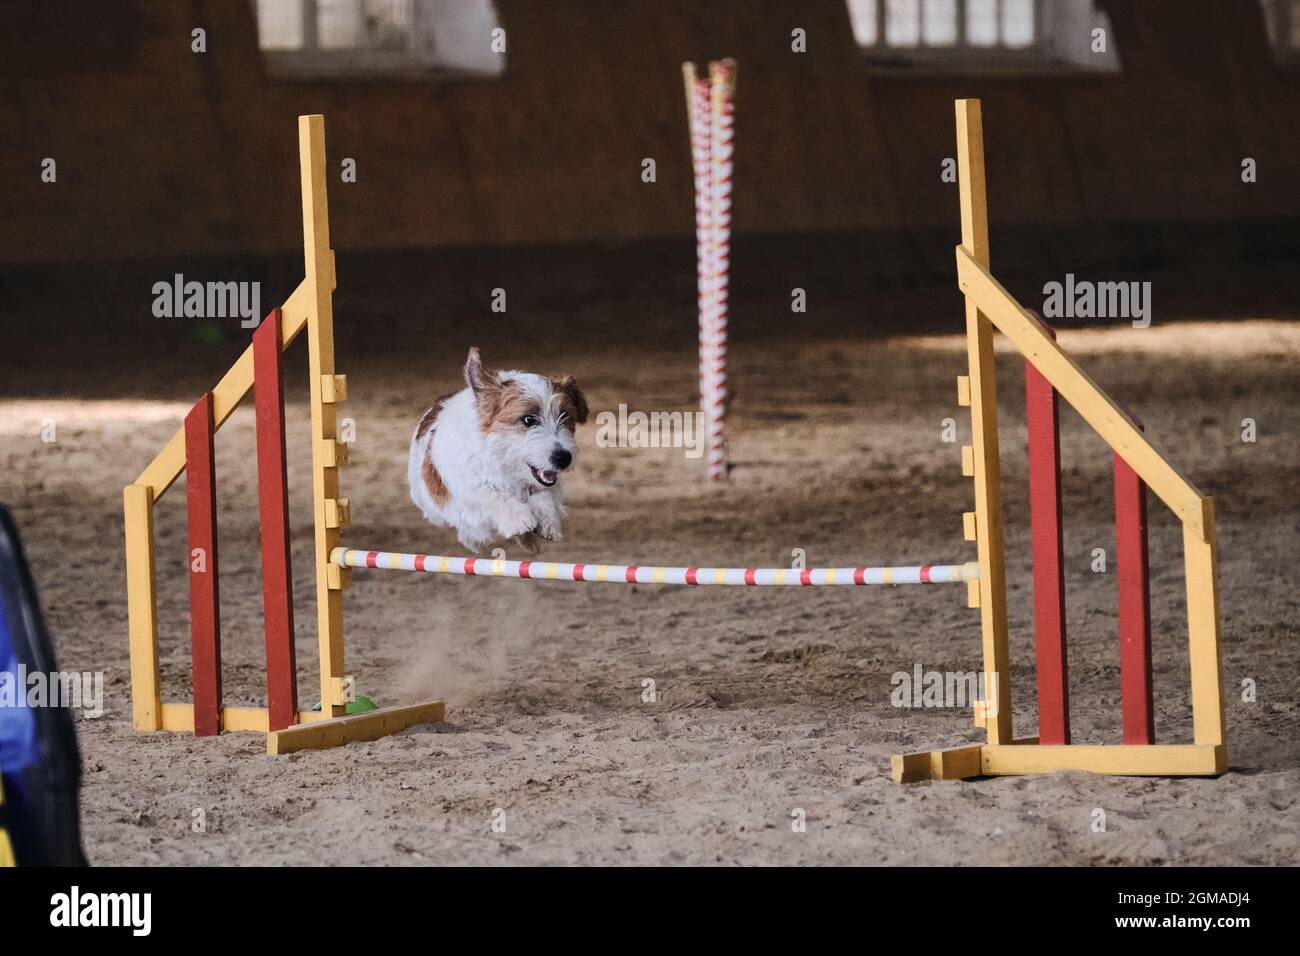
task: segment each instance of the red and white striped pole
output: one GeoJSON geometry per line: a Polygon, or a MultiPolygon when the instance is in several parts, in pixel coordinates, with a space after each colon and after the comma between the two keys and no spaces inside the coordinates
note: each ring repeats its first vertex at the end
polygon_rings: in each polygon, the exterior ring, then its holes
{"type": "Polygon", "coordinates": [[[694,64],[683,64],[695,181],[696,203],[701,408],[704,416],[709,477],[717,481],[727,477],[725,441],[727,304],[734,128],[735,61],[729,59],[710,63],[708,80],[696,76],[694,64]]]}
{"type": "Polygon", "coordinates": [[[694,63],[683,63],[683,69],[694,178],[697,249],[697,285],[699,332],[699,378],[702,409],[706,420],[706,434],[708,434],[708,404],[706,400],[710,386],[709,369],[711,365],[707,332],[709,327],[713,300],[711,285],[714,234],[712,225],[711,94],[708,80],[697,77],[694,63]]]}
{"type": "Polygon", "coordinates": [[[726,59],[710,64],[710,79],[712,87],[711,108],[712,225],[714,234],[714,251],[712,285],[714,300],[709,328],[710,386],[706,399],[707,457],[710,479],[724,479],[727,474],[724,428],[726,405],[726,356],[734,135],[734,104],[736,65],[734,60],[726,59]]]}

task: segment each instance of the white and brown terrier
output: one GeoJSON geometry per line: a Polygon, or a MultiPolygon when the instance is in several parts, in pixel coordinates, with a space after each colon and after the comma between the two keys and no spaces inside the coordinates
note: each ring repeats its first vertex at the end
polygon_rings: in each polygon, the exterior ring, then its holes
{"type": "Polygon", "coordinates": [[[570,375],[559,380],[521,371],[492,371],[484,368],[477,348],[470,348],[464,371],[467,388],[439,399],[421,418],[410,444],[408,475],[411,497],[430,523],[455,528],[461,544],[475,553],[492,541],[514,539],[529,553],[537,553],[543,541],[559,541],[564,510],[560,476],[576,459],[575,427],[587,421],[588,409],[583,393],[570,375]]]}

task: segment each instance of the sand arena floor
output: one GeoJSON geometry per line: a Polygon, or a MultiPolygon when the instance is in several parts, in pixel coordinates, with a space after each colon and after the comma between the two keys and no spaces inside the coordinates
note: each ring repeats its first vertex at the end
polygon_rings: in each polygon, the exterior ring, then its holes
{"type": "MultiPolygon", "coordinates": [[[[449,719],[381,741],[269,759],[260,735],[137,735],[130,728],[126,609],[121,551],[121,488],[141,471],[213,376],[177,355],[141,369],[115,365],[93,382],[50,379],[38,363],[18,370],[0,408],[0,496],[18,516],[64,669],[105,672],[106,714],[80,721],[85,843],[94,864],[268,864],[1295,863],[1300,828],[1296,674],[1300,381],[1300,323],[1248,322],[1062,332],[1061,341],[1112,394],[1138,411],[1155,441],[1218,503],[1224,666],[1232,772],[1218,780],[1110,779],[1080,773],[897,787],[886,776],[891,753],[979,740],[968,710],[892,707],[890,675],[911,669],[978,670],[978,613],[965,609],[962,588],[685,589],[452,579],[358,571],[345,600],[348,666],[362,692],[387,705],[445,696],[449,719]],[[41,422],[59,422],[58,443],[40,442],[41,422]],[[1258,422],[1258,442],[1240,441],[1244,417],[1258,422]],[[193,809],[207,813],[208,833],[191,832],[193,809]],[[1093,832],[1094,808],[1106,811],[1106,833],[1093,832]],[[658,701],[642,702],[644,680],[654,679],[658,701]],[[791,831],[796,807],[806,812],[806,832],[791,831]],[[1245,679],[1257,682],[1257,700],[1241,700],[1245,679]],[[506,831],[489,827],[499,807],[506,831]]],[[[955,563],[974,557],[960,530],[970,493],[958,463],[969,420],[955,402],[954,378],[965,369],[958,335],[739,344],[733,350],[732,482],[712,488],[679,449],[598,449],[591,426],[581,430],[566,539],[547,553],[558,561],[780,565],[801,547],[813,565],[955,563]],[[958,444],[940,441],[944,418],[958,420],[958,444]]],[[[426,402],[455,383],[469,334],[446,354],[341,356],[357,435],[342,482],[354,513],[347,543],[395,550],[459,553],[452,534],[423,525],[404,489],[407,438],[426,402]]],[[[1090,571],[1093,548],[1114,549],[1109,454],[1072,411],[1062,415],[1073,722],[1077,742],[1119,739],[1115,578],[1090,571]]],[[[261,704],[263,683],[252,410],[240,409],[218,436],[224,677],[228,704],[261,704]]],[[[488,363],[576,374],[595,409],[690,409],[697,389],[691,348],[614,347],[570,339],[563,347],[485,346],[488,363]]],[[[1022,378],[1018,356],[1002,352],[999,363],[1017,733],[1035,729],[1022,378]]],[[[1190,740],[1181,540],[1172,514],[1152,500],[1151,552],[1157,736],[1166,742],[1190,740]]],[[[157,538],[165,700],[189,699],[184,496],[173,491],[158,509],[157,538]]],[[[289,436],[301,699],[317,701],[305,401],[290,379],[289,436]]]]}

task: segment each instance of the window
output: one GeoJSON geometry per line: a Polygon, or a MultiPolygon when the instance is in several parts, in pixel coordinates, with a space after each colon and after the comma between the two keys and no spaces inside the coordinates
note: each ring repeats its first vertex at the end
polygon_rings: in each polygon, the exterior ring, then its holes
{"type": "Polygon", "coordinates": [[[1275,57],[1278,62],[1300,65],[1300,0],[1261,0],[1264,10],[1266,26],[1275,57]]]}
{"type": "Polygon", "coordinates": [[[875,67],[939,67],[1013,69],[1059,69],[1116,72],[1120,69],[1107,16],[1088,0],[847,0],[854,37],[875,67]],[[1100,41],[1093,34],[1098,29],[1105,31],[1100,41]],[[1104,50],[1093,49],[1104,42],[1104,50]]]}
{"type": "Polygon", "coordinates": [[[504,70],[505,53],[494,52],[492,32],[498,25],[492,0],[255,0],[259,42],[271,74],[290,78],[411,77],[453,74],[499,75],[504,70]]]}

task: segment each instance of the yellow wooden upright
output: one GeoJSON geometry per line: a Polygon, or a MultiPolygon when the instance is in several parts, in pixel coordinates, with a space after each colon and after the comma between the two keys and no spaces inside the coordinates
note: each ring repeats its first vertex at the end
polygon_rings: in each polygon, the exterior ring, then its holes
{"type": "Polygon", "coordinates": [[[335,373],[332,301],[334,267],[330,245],[326,186],[324,116],[317,114],[299,117],[299,138],[305,272],[309,295],[307,320],[312,437],[313,506],[315,530],[315,562],[322,713],[332,717],[343,715],[344,646],[341,577],[331,570],[330,554],[341,542],[340,530],[326,519],[327,501],[339,500],[339,465],[347,458],[338,441],[335,403],[324,401],[326,376],[333,382],[335,373]]]}
{"type": "MultiPolygon", "coordinates": [[[[989,744],[1012,743],[1012,710],[1008,660],[1009,654],[997,422],[997,406],[992,323],[967,296],[965,307],[966,317],[975,509],[975,536],[980,573],[979,599],[986,693],[997,697],[982,702],[977,718],[987,730],[989,744]]],[[[979,100],[958,100],[956,104],[962,245],[976,261],[989,267],[989,247],[981,109],[979,100]]]]}

